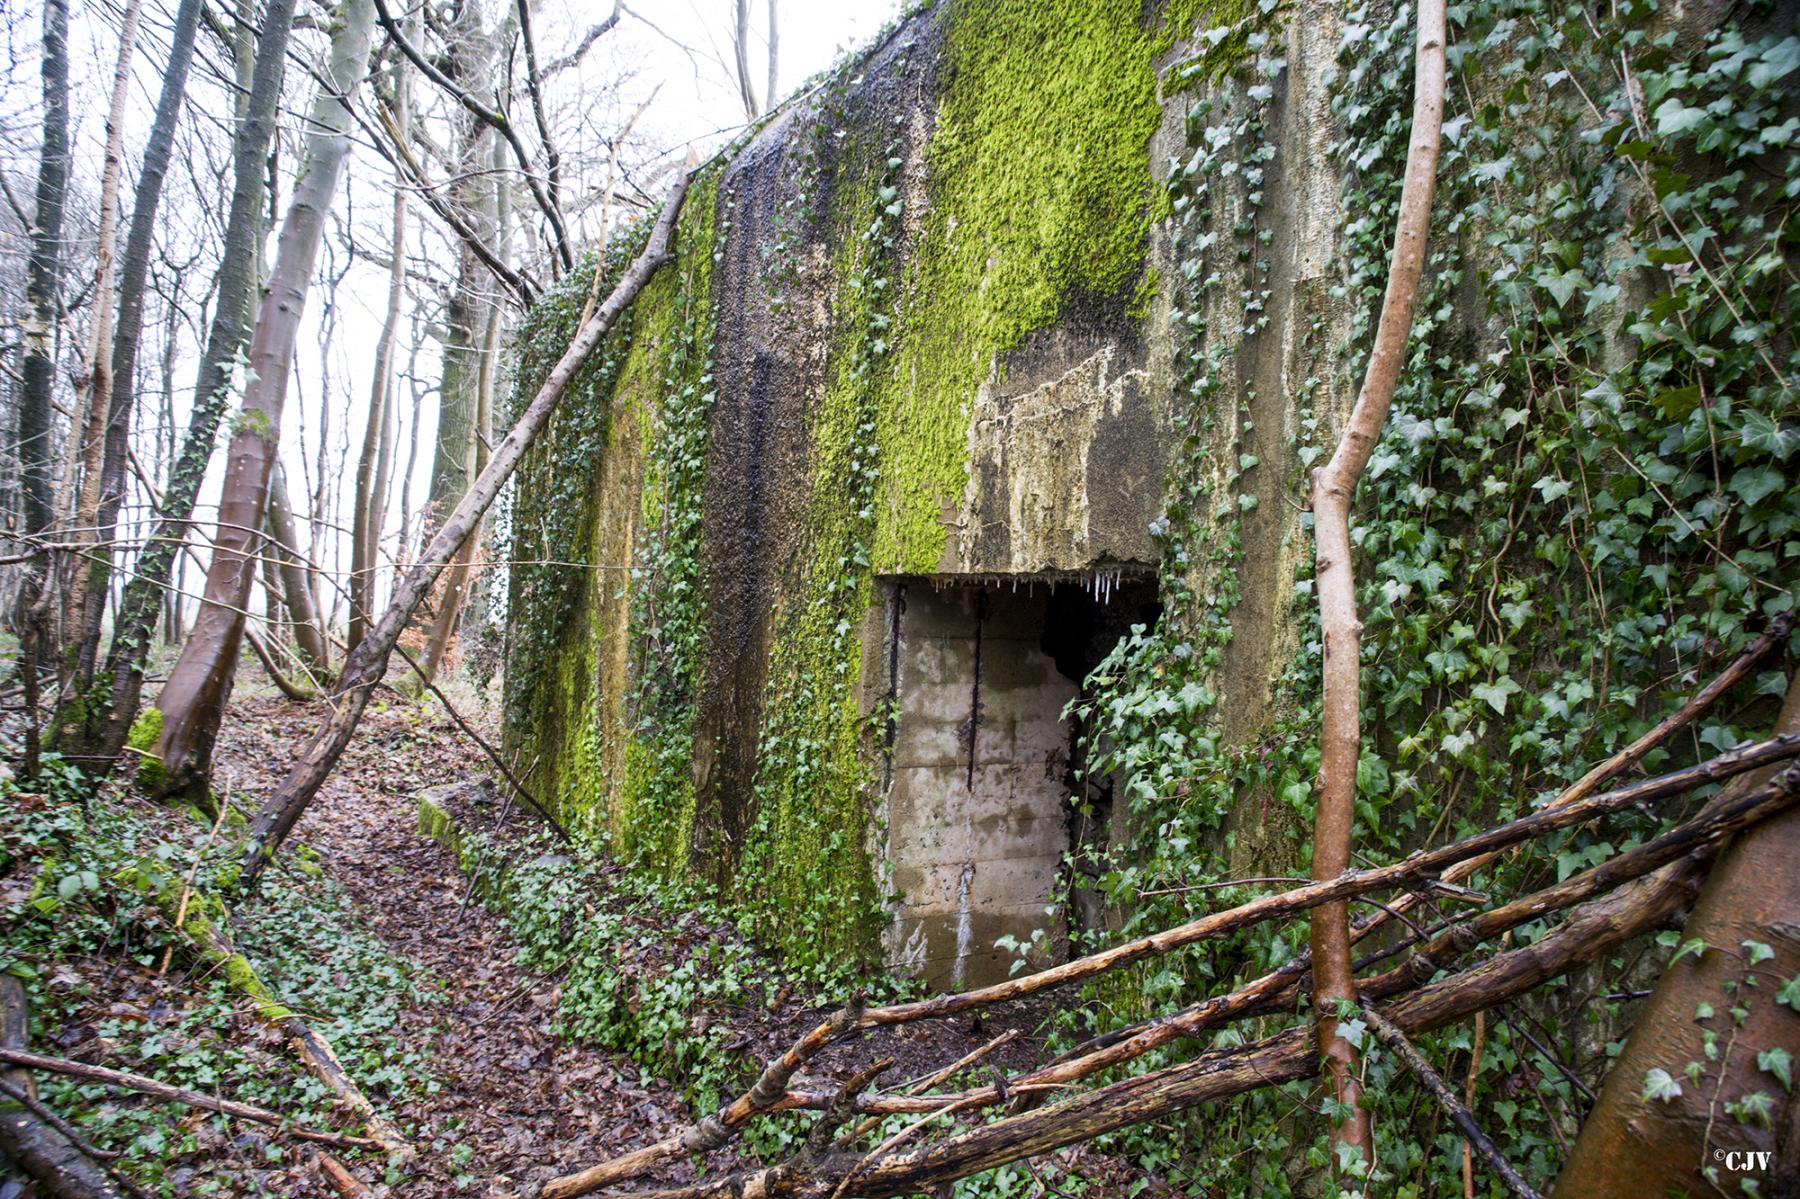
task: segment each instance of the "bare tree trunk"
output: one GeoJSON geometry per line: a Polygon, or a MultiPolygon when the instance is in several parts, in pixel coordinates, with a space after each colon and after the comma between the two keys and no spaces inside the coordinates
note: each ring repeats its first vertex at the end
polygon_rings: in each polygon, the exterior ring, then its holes
{"type": "Polygon", "coordinates": [[[767,80],[764,97],[765,108],[772,109],[775,105],[780,94],[778,89],[779,63],[778,52],[779,40],[778,17],[778,0],[768,0],[768,39],[767,80]]]}
{"type": "MultiPolygon", "coordinates": [[[[354,651],[366,632],[368,613],[374,610],[375,582],[388,481],[383,465],[391,460],[391,401],[394,352],[404,295],[407,199],[405,187],[397,185],[394,192],[392,255],[386,313],[377,345],[368,412],[357,470],[353,508],[347,651],[354,651]]],[[[396,55],[392,66],[393,76],[395,127],[404,131],[409,125],[408,69],[404,57],[396,55]]]]}
{"type": "MultiPolygon", "coordinates": [[[[63,476],[57,486],[56,520],[66,517],[69,495],[79,475],[77,465],[86,462],[85,447],[92,444],[97,456],[103,437],[112,388],[110,349],[114,327],[114,294],[119,182],[122,169],[124,128],[133,56],[141,6],[140,0],[130,0],[124,13],[106,127],[96,248],[95,285],[92,304],[93,322],[85,364],[86,379],[72,414],[72,426],[63,476]]],[[[87,533],[77,527],[73,537],[80,541],[87,533]]]]}
{"type": "Polygon", "coordinates": [[[282,86],[295,0],[270,0],[264,10],[250,90],[235,136],[233,190],[214,290],[217,296],[196,380],[194,406],[157,520],[125,590],[105,668],[111,684],[103,727],[94,750],[107,755],[118,753],[138,712],[144,668],[160,599],[178,568],[180,548],[229,402],[232,371],[249,333],[265,225],[263,202],[264,175],[282,86]]]}
{"type": "Polygon", "coordinates": [[[220,519],[199,616],[158,702],[164,718],[157,748],[170,792],[193,793],[207,786],[211,751],[231,685],[244,627],[243,611],[254,576],[254,556],[268,496],[270,475],[276,456],[290,363],[324,225],[350,145],[347,101],[366,73],[373,20],[372,0],[344,0],[333,32],[327,80],[321,82],[310,119],[306,153],[281,232],[274,266],[250,347],[251,380],[229,448],[227,471],[221,492],[220,519]]]}
{"type": "Polygon", "coordinates": [[[58,287],[63,266],[62,235],[69,168],[68,76],[68,9],[66,0],[47,0],[42,19],[41,69],[44,118],[28,264],[22,362],[23,383],[18,430],[24,494],[24,533],[35,536],[48,530],[53,519],[51,464],[51,407],[55,370],[55,329],[58,287]]]}
{"type": "MultiPolygon", "coordinates": [[[[1333,879],[1349,868],[1360,743],[1360,633],[1349,526],[1350,510],[1357,483],[1378,440],[1392,400],[1404,356],[1423,267],[1442,120],[1445,66],[1445,8],[1443,0],[1421,0],[1418,13],[1414,111],[1398,224],[1385,296],[1363,385],[1336,451],[1312,479],[1319,605],[1324,657],[1321,743],[1312,878],[1333,879]]],[[[1330,1133],[1335,1150],[1354,1149],[1368,1168],[1375,1162],[1367,1113],[1360,1108],[1359,1053],[1338,1031],[1338,1004],[1357,1001],[1346,906],[1340,903],[1322,906],[1312,913],[1311,936],[1318,1038],[1333,1096],[1342,1107],[1330,1133]]]]}
{"type": "Polygon", "coordinates": [[[569,382],[656,269],[673,257],[671,246],[674,224],[692,176],[688,169],[678,176],[645,248],[596,314],[583,326],[509,433],[495,450],[491,461],[400,583],[385,613],[346,662],[329,718],[255,817],[243,860],[242,887],[253,889],[261,872],[340,757],[358,723],[372,690],[384,676],[389,656],[418,603],[430,591],[456,551],[471,534],[557,406],[569,382]]]}
{"type": "MultiPolygon", "coordinates": [[[[25,320],[18,439],[22,468],[24,532],[30,537],[48,532],[57,514],[51,504],[51,417],[55,367],[54,324],[62,263],[61,238],[69,169],[68,102],[68,0],[47,0],[43,16],[41,63],[44,121],[27,276],[27,312],[25,320]]],[[[41,557],[30,568],[17,604],[22,645],[21,671],[26,703],[23,772],[28,779],[37,776],[40,752],[38,673],[48,639],[49,562],[41,557]]]]}
{"type": "Polygon", "coordinates": [[[414,336],[409,354],[408,374],[413,403],[411,425],[405,469],[399,477],[400,497],[400,533],[397,561],[404,562],[411,549],[412,535],[412,514],[410,510],[410,484],[414,476],[420,439],[424,397],[416,376],[418,339],[414,336]]]}
{"type": "Polygon", "coordinates": [[[111,351],[112,393],[106,406],[107,418],[96,490],[85,478],[76,524],[94,530],[90,560],[76,574],[72,598],[79,596],[80,639],[76,651],[72,698],[80,709],[83,743],[97,733],[98,706],[85,702],[93,676],[111,577],[112,543],[123,496],[131,423],[136,401],[136,366],[142,331],[144,299],[160,201],[172,153],[175,129],[183,106],[200,12],[200,0],[182,0],[177,12],[157,107],[142,161],[119,274],[118,313],[111,351]]]}
{"type": "MultiPolygon", "coordinates": [[[[425,647],[419,656],[418,673],[422,686],[434,680],[467,605],[473,572],[472,563],[478,553],[482,527],[480,522],[454,558],[425,647]]],[[[500,350],[502,315],[499,303],[489,302],[480,344],[476,379],[474,411],[468,449],[471,474],[477,476],[487,467],[491,437],[496,364],[500,350]]],[[[505,261],[508,255],[508,220],[510,213],[504,183],[497,182],[493,203],[495,252],[505,261]]],[[[496,139],[492,153],[495,181],[500,181],[505,160],[503,149],[496,139]]]]}
{"type": "MultiPolygon", "coordinates": [[[[1792,1195],[1800,1178],[1800,1099],[1776,1089],[1758,1061],[1759,1049],[1800,1046],[1800,1013],[1776,1000],[1775,988],[1800,973],[1800,942],[1793,936],[1793,922],[1800,909],[1800,810],[1791,810],[1749,829],[1723,854],[1703,886],[1684,934],[1705,946],[1698,955],[1685,956],[1664,973],[1609,1070],[1599,1099],[1588,1115],[1554,1190],[1559,1199],[1636,1199],[1640,1196],[1713,1191],[1701,1171],[1718,1165],[1715,1152],[1768,1152],[1774,1169],[1753,1174],[1773,1195],[1792,1195]],[[1778,1096],[1766,1124],[1716,1118],[1718,1111],[1758,1090],[1778,1096]],[[1676,1091],[1646,1087],[1651,1070],[1661,1068],[1676,1091]],[[1707,1043],[1716,1036],[1739,1046],[1716,1060],[1707,1043]],[[1752,945],[1767,946],[1773,955],[1758,962],[1745,951],[1752,945]],[[1688,1062],[1706,1063],[1697,1081],[1683,1074],[1688,1062]],[[1733,1003],[1745,1010],[1741,1022],[1728,1013],[1733,1003]],[[1709,1004],[1719,1013],[1705,1018],[1695,1015],[1709,1004]],[[1762,985],[1745,985],[1753,974],[1762,985]]],[[[1800,676],[1793,676],[1774,732],[1800,732],[1800,676]]],[[[1762,772],[1734,780],[1714,802],[1746,792],[1767,777],[1762,772]]]]}
{"type": "Polygon", "coordinates": [[[329,672],[329,653],[323,624],[319,616],[309,571],[300,558],[292,509],[283,468],[277,459],[272,470],[267,507],[266,522],[271,539],[267,552],[275,558],[295,643],[302,661],[317,677],[323,677],[329,672]]]}
{"type": "Polygon", "coordinates": [[[735,16],[733,34],[734,59],[741,100],[745,111],[747,121],[754,121],[761,112],[751,75],[749,52],[750,24],[750,0],[735,0],[735,16]]]}

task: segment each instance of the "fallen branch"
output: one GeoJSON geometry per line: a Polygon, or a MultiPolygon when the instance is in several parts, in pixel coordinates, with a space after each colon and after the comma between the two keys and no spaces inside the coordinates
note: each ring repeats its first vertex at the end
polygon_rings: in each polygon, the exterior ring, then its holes
{"type": "MultiPolygon", "coordinates": [[[[717,1148],[754,1115],[804,1104],[785,1095],[786,1083],[804,1063],[850,1032],[958,1014],[1079,981],[1267,920],[1294,916],[1322,904],[1436,879],[1458,862],[1648,801],[1687,793],[1701,786],[1800,755],[1800,735],[1789,735],[1747,745],[1704,763],[1558,808],[1547,809],[1433,850],[1417,852],[1389,866],[1345,873],[1336,878],[1269,896],[1027,976],[969,992],[865,1011],[853,1007],[840,1010],[794,1043],[783,1055],[768,1065],[755,1086],[714,1115],[662,1141],[546,1184],[543,1199],[567,1199],[634,1177],[670,1158],[717,1148]]],[[[1280,989],[1265,978],[1220,1006],[1242,1008],[1280,989]]],[[[1020,1079],[1014,1089],[1064,1077],[1052,1067],[1020,1079]]],[[[928,1096],[866,1111],[921,1111],[901,1104],[943,1103],[945,1098],[928,1096]]],[[[1099,1065],[1114,1064],[1137,1054],[1117,1046],[1117,1055],[1099,1065]]]]}
{"type": "Polygon", "coordinates": [[[61,1074],[253,1122],[278,1127],[283,1134],[300,1140],[346,1148],[382,1148],[374,1139],[291,1126],[287,1117],[278,1112],[253,1105],[218,1098],[172,1085],[143,1075],[7,1048],[0,1048],[0,1060],[16,1066],[61,1074]]]}
{"type": "Polygon", "coordinates": [[[1540,1195],[1505,1159],[1498,1149],[1480,1128],[1469,1109],[1455,1097],[1448,1085],[1400,1029],[1372,1007],[1363,1005],[1362,1017],[1380,1042],[1398,1056],[1434,1096],[1463,1135],[1468,1145],[1488,1163],[1495,1173],[1518,1199],[1541,1199],[1540,1195]]]}
{"type": "MultiPolygon", "coordinates": [[[[31,1077],[24,1070],[0,1070],[0,1093],[20,1105],[15,1111],[0,1106],[0,1162],[12,1161],[41,1186],[43,1194],[53,1199],[123,1199],[119,1186],[124,1185],[135,1199],[143,1199],[142,1192],[113,1173],[103,1162],[103,1155],[63,1119],[38,1101],[31,1077]]],[[[0,1052],[24,1053],[29,1027],[28,1005],[22,984],[12,975],[0,975],[0,1052]]]]}
{"type": "Polygon", "coordinates": [[[375,1144],[389,1153],[409,1154],[413,1151],[401,1132],[381,1116],[344,1069],[329,1041],[312,1029],[289,1008],[279,1002],[214,920],[201,911],[190,912],[179,928],[195,944],[200,953],[229,978],[237,989],[253,1002],[257,1016],[286,1035],[294,1051],[308,1071],[330,1091],[341,1105],[358,1115],[375,1144]]]}
{"type": "MultiPolygon", "coordinates": [[[[861,1153],[837,1153],[810,1171],[796,1171],[793,1163],[727,1176],[691,1187],[632,1193],[639,1199],[713,1199],[754,1194],[769,1199],[826,1199],[850,1170],[858,1169],[856,1194],[869,1199],[922,1192],[960,1177],[1067,1146],[1132,1124],[1161,1119],[1207,1102],[1316,1075],[1319,1063],[1310,1027],[1299,1026],[1254,1043],[1205,1053],[1189,1061],[1076,1095],[1058,1104],[965,1131],[959,1135],[864,1167],[861,1153]]],[[[1560,926],[1532,945],[1499,955],[1471,969],[1427,986],[1389,1005],[1384,1014],[1400,1030],[1415,1035],[1443,1027],[1508,1000],[1665,924],[1688,905],[1706,866],[1701,858],[1681,861],[1576,910],[1560,926]]]]}
{"type": "Polygon", "coordinates": [[[395,591],[386,610],[346,661],[329,717],[256,816],[243,857],[240,884],[246,891],[253,890],[260,873],[340,758],[358,724],[372,690],[384,677],[389,658],[407,621],[490,506],[560,402],[568,384],[656,270],[673,258],[674,226],[694,172],[680,171],[644,248],[599,310],[578,332],[505,438],[395,591]]]}
{"type": "MultiPolygon", "coordinates": [[[[1523,923],[1567,909],[1687,856],[1702,855],[1709,862],[1726,836],[1793,806],[1800,797],[1800,767],[1791,767],[1776,778],[1708,808],[1693,821],[1562,882],[1456,924],[1420,946],[1405,963],[1356,983],[1363,1000],[1388,999],[1418,988],[1480,942],[1501,936],[1523,923]]],[[[1298,1007],[1297,994],[1271,994],[1267,977],[1223,996],[1212,997],[1183,1011],[1132,1027],[1127,1036],[1088,1045],[1012,1082],[1006,1090],[1016,1095],[1035,1097],[1128,1062],[1177,1040],[1190,1039],[1228,1022],[1298,1007]]],[[[883,1115],[932,1111],[947,1102],[980,1107],[1005,1101],[1008,1093],[988,1086],[950,1095],[907,1096],[871,1095],[862,1100],[864,1111],[883,1115]]],[[[825,1098],[813,1093],[790,1094],[791,1107],[820,1107],[825,1098]]]]}
{"type": "Polygon", "coordinates": [[[361,1182],[348,1168],[327,1154],[321,1153],[316,1156],[315,1164],[320,1173],[344,1199],[361,1199],[372,1194],[370,1188],[361,1182]]]}

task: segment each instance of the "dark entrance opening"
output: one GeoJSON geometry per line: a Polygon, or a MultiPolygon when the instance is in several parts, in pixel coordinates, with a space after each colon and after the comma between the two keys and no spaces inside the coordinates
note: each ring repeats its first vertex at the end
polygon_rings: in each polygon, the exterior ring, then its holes
{"type": "Polygon", "coordinates": [[[1078,731],[1064,716],[1083,682],[1134,624],[1153,622],[1157,616],[1156,581],[1148,571],[1117,571],[1091,576],[1038,576],[888,580],[889,694],[886,744],[887,844],[896,909],[891,958],[937,986],[975,986],[1008,976],[1014,955],[995,946],[1001,937],[1035,945],[1033,960],[1046,962],[1064,951],[1067,918],[1050,904],[1068,850],[1106,828],[1114,807],[1109,783],[1086,780],[1076,792],[1078,731]]]}

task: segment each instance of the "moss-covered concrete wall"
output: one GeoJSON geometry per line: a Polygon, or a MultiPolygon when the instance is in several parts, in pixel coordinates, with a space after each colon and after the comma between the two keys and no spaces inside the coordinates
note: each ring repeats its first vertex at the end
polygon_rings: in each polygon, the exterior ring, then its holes
{"type": "MultiPolygon", "coordinates": [[[[1060,952],[1064,900],[1101,926],[1174,917],[1201,900],[1140,898],[1211,877],[1291,873],[1307,853],[1318,659],[1305,480],[1349,408],[1382,281],[1410,98],[1408,10],[1307,3],[948,0],[908,16],[863,56],[822,78],[705,169],[680,220],[679,251],[588,366],[522,475],[513,511],[507,731],[534,786],[583,832],[659,874],[704,876],[734,894],[756,930],[806,959],[844,954],[935,969],[907,948],[958,934],[881,930],[919,898],[889,874],[897,744],[929,757],[935,728],[967,757],[967,794],[906,809],[989,814],[999,862],[1028,841],[995,842],[999,825],[1065,821],[1071,865],[1057,871],[976,871],[973,901],[1020,914],[980,930],[1060,952]],[[1042,652],[1017,652],[1069,706],[1065,744],[998,765],[1040,769],[1074,802],[1026,811],[979,790],[984,599],[1025,586],[1042,652]],[[921,586],[975,623],[951,632],[922,625],[921,586]],[[959,647],[908,658],[908,625],[959,647]]],[[[1537,33],[1521,5],[1483,3],[1461,17],[1426,299],[1394,418],[1362,491],[1359,537],[1371,690],[1363,824],[1371,851],[1389,852],[1526,804],[1675,705],[1701,664],[1729,653],[1794,596],[1791,499],[1765,483],[1795,441],[1790,334],[1692,333],[1703,311],[1782,330],[1792,297],[1749,279],[1722,310],[1699,272],[1668,273],[1690,233],[1656,212],[1613,148],[1689,164],[1680,187],[1702,191],[1729,166],[1680,114],[1631,134],[1632,103],[1586,108],[1556,87],[1587,72],[1587,96],[1608,96],[1604,62],[1537,33]],[[1747,425],[1721,434],[1702,396],[1711,343],[1751,347],[1760,335],[1780,344],[1731,370],[1747,425]]],[[[1658,29],[1686,31],[1644,66],[1654,99],[1705,113],[1706,86],[1778,111],[1785,50],[1712,84],[1669,63],[1718,60],[1730,26],[1646,7],[1619,18],[1628,57],[1658,29]]],[[[542,305],[520,338],[517,379],[525,391],[567,341],[593,274],[589,263],[542,305]]],[[[1756,726],[1766,702],[1746,696],[1713,744],[1756,726]]],[[[1753,201],[1764,213],[1793,203],[1774,183],[1753,201]]],[[[1759,151],[1778,156],[1782,126],[1771,116],[1759,151]]],[[[601,270],[615,275],[636,247],[621,241],[601,270]]]]}

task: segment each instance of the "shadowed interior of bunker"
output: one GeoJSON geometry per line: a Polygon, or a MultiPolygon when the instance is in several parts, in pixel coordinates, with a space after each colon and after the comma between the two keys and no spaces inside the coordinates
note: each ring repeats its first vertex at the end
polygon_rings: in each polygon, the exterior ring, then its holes
{"type": "Polygon", "coordinates": [[[895,906],[889,958],[936,986],[976,986],[1008,977],[1015,955],[995,943],[1007,935],[1023,943],[1044,932],[1036,954],[1044,961],[1064,953],[1069,919],[1083,920],[1091,911],[1078,882],[1063,876],[1070,850],[1107,842],[1114,813],[1110,778],[1082,778],[1082,731],[1068,713],[1085,680],[1135,624],[1152,624],[1159,613],[1156,582],[1149,568],[1124,567],[1092,575],[952,576],[883,579],[887,605],[888,695],[883,778],[895,906]],[[1052,903],[1059,891],[1074,896],[1073,912],[1052,903]]]}

